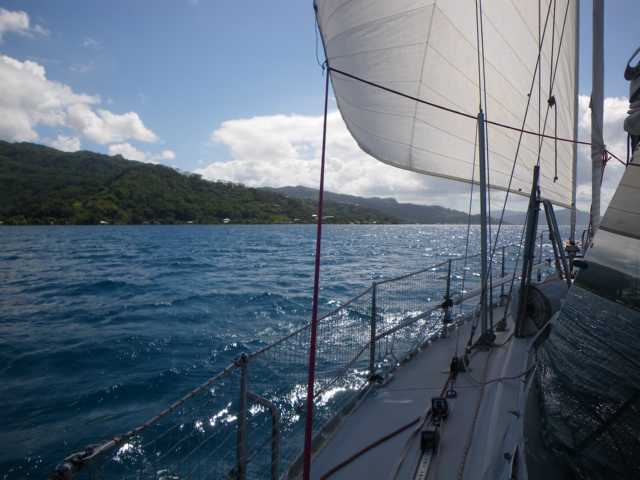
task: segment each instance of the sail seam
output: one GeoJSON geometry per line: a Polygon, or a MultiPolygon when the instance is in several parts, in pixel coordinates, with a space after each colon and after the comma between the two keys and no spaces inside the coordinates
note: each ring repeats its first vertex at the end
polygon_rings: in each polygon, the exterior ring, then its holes
{"type": "MultiPolygon", "coordinates": [[[[393,161],[378,157],[375,157],[381,162],[394,167],[413,172],[436,177],[467,183],[471,183],[471,181],[463,178],[428,170],[415,168],[411,169],[407,166],[395,163],[393,161]]],[[[471,164],[471,162],[458,158],[448,156],[444,154],[413,146],[408,145],[403,142],[396,142],[371,133],[371,135],[383,141],[400,144],[414,149],[428,152],[441,157],[467,164],[471,164]]],[[[529,193],[521,190],[516,190],[510,187],[509,191],[505,186],[491,184],[489,187],[496,190],[517,194],[525,197],[529,197],[529,193]]],[[[570,204],[556,199],[549,199],[554,204],[562,207],[569,208],[570,204]]],[[[366,154],[374,155],[366,146],[357,141],[358,144],[366,154]]],[[[527,180],[513,174],[513,178],[524,184],[527,180]]],[[[509,173],[499,170],[494,170],[494,173],[498,173],[508,178],[509,173]]],[[[367,131],[355,123],[354,125],[359,129],[366,132],[367,131]]],[[[353,134],[351,125],[347,124],[348,130],[353,134]]],[[[548,193],[553,193],[550,188],[548,193]]],[[[526,169],[528,167],[520,167],[526,169]]]]}
{"type": "MultiPolygon", "coordinates": [[[[473,79],[467,75],[458,67],[454,64],[435,47],[431,44],[428,48],[439,55],[441,59],[457,71],[465,78],[471,82],[474,86],[478,86],[475,79],[473,79]]],[[[485,61],[489,65],[494,73],[495,73],[512,88],[512,90],[521,96],[525,96],[526,92],[521,92],[508,78],[498,71],[498,69],[489,61],[485,61]]],[[[488,96],[502,107],[515,118],[520,118],[515,113],[510,110],[497,98],[491,95],[488,96]]]]}
{"type": "Polygon", "coordinates": [[[367,50],[363,50],[359,51],[331,57],[331,60],[334,61],[338,59],[342,59],[354,57],[360,55],[372,53],[377,53],[406,47],[410,47],[422,45],[425,42],[415,42],[411,43],[390,46],[382,48],[367,50]]]}
{"type": "MultiPolygon", "coordinates": [[[[417,150],[424,151],[449,158],[445,154],[441,154],[415,145],[390,139],[381,135],[378,135],[354,122],[344,111],[343,114],[361,130],[379,139],[393,143],[413,148],[417,150]]],[[[408,114],[390,113],[357,105],[347,100],[343,97],[339,97],[340,102],[350,106],[351,108],[366,112],[389,116],[392,117],[409,119],[412,116],[408,114]]],[[[421,118],[416,118],[416,122],[429,126],[445,134],[469,144],[473,143],[467,138],[456,135],[433,124],[421,118]]],[[[514,145],[518,143],[500,130],[495,130],[493,134],[499,134],[503,140],[508,141],[514,145]]],[[[537,154],[536,150],[524,145],[521,154],[527,154],[535,157],[537,154]]],[[[492,154],[510,163],[512,159],[501,153],[491,150],[492,154]]],[[[493,169],[497,172],[509,176],[505,171],[493,169]]],[[[523,181],[520,177],[515,176],[516,180],[523,181]]],[[[541,173],[541,177],[548,178],[545,174],[541,173]]],[[[525,165],[523,168],[531,169],[525,165]]],[[[470,164],[472,162],[464,162],[470,164]]]]}
{"type": "MultiPolygon", "coordinates": [[[[429,44],[434,18],[438,10],[437,0],[435,0],[428,28],[426,32],[425,45],[424,52],[423,52],[421,68],[417,86],[416,96],[420,98],[422,86],[427,55],[429,48],[429,44]]],[[[415,140],[416,120],[417,112],[419,103],[415,101],[414,106],[412,128],[410,145],[413,145],[415,140]]],[[[409,149],[409,156],[408,161],[409,167],[413,167],[413,153],[412,149],[409,149]]]]}
{"type": "Polygon", "coordinates": [[[338,11],[344,7],[348,4],[352,2],[354,0],[345,0],[344,2],[339,5],[327,16],[326,21],[328,23],[330,22],[333,17],[336,13],[338,11]]]}
{"type": "MultiPolygon", "coordinates": [[[[514,156],[510,179],[507,186],[505,198],[503,204],[501,215],[491,253],[492,260],[496,250],[499,237],[504,220],[504,216],[508,200],[513,177],[515,173],[521,146],[522,145],[524,128],[526,126],[527,118],[531,104],[532,95],[535,84],[536,76],[540,76],[541,72],[542,52],[542,47],[546,33],[550,12],[551,3],[549,3],[549,8],[546,15],[544,26],[539,35],[538,50],[534,71],[531,81],[530,88],[522,123],[522,129],[519,136],[518,142],[514,156]]],[[[541,135],[544,136],[543,132],[537,131],[538,138],[542,138],[541,135]]],[[[523,228],[521,238],[524,238],[525,229],[523,228]]],[[[577,142],[577,139],[573,139],[573,142],[577,142]]],[[[513,287],[512,283],[510,294],[513,287]]],[[[540,146],[542,145],[542,141],[540,141],[540,146]]],[[[539,152],[538,157],[539,160],[539,152]]]]}
{"type": "Polygon", "coordinates": [[[393,14],[382,17],[377,18],[350,28],[339,33],[330,38],[326,38],[326,43],[328,47],[334,40],[343,36],[356,32],[364,30],[367,28],[377,24],[387,22],[391,20],[394,20],[409,16],[415,15],[415,12],[427,9],[430,5],[425,5],[427,6],[420,7],[407,11],[393,14]]]}
{"type": "MultiPolygon", "coordinates": [[[[467,160],[431,150],[426,148],[419,147],[413,144],[390,139],[386,137],[377,134],[361,126],[343,113],[355,127],[377,139],[406,147],[420,151],[422,151],[463,163],[470,165],[472,163],[467,160]]],[[[506,176],[510,176],[508,172],[501,170],[495,169],[495,173],[500,173],[506,176]]],[[[517,177],[513,177],[519,180],[524,182],[524,180],[517,177]]],[[[508,157],[501,156],[507,161],[508,157]]],[[[453,179],[457,177],[449,177],[453,179]]]]}
{"type": "MultiPolygon", "coordinates": [[[[476,44],[472,41],[468,39],[463,31],[459,29],[446,13],[440,10],[443,18],[447,19],[448,23],[473,50],[477,50],[476,44]]],[[[489,59],[485,61],[491,66],[493,71],[503,79],[507,83],[511,86],[514,91],[523,96],[527,94],[521,91],[512,83],[510,79],[501,72],[489,59]]],[[[497,30],[493,24],[492,25],[496,32],[503,42],[503,44],[510,48],[521,65],[524,67],[528,74],[532,74],[528,66],[515,52],[511,46],[497,30]]],[[[443,59],[444,59],[450,64],[452,63],[440,52],[432,45],[428,47],[439,53],[443,59]]],[[[488,19],[485,13],[484,16],[488,19]]]]}
{"type": "MultiPolygon", "coordinates": [[[[328,68],[334,72],[361,82],[400,96],[432,107],[441,110],[477,121],[477,117],[468,113],[421,99],[367,80],[333,67],[328,68]]],[[[523,127],[518,127],[493,120],[486,119],[485,121],[487,124],[515,131],[519,133],[552,139],[556,138],[562,142],[572,143],[589,146],[590,142],[563,137],[554,137],[550,135],[542,134],[523,127]]]]}

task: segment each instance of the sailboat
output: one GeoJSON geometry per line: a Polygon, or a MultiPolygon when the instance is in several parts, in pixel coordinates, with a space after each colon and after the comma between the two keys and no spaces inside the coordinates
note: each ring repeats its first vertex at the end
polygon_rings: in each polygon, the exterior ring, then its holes
{"type": "MultiPolygon", "coordinates": [[[[357,405],[315,450],[308,445],[302,473],[303,478],[459,479],[570,478],[638,478],[640,379],[627,369],[637,368],[638,314],[638,226],[640,174],[632,161],[601,225],[600,220],[600,185],[608,154],[602,136],[603,98],[603,1],[593,1],[593,71],[591,156],[593,165],[591,221],[585,247],[591,247],[585,259],[577,259],[575,232],[578,93],[579,3],[574,1],[524,2],[449,2],[427,1],[371,2],[316,0],[316,12],[336,101],[349,130],[363,150],[384,163],[416,172],[480,185],[482,276],[479,338],[472,344],[473,328],[460,324],[459,330],[471,329],[469,345],[462,357],[451,336],[422,352],[395,373],[395,380],[357,405]],[[512,305],[495,305],[490,301],[492,248],[488,243],[488,200],[491,190],[529,196],[520,286],[512,305]],[[532,282],[533,246],[541,206],[545,211],[560,277],[537,285],[532,282]],[[571,227],[566,252],[561,245],[552,205],[571,208],[571,227]],[[499,329],[488,320],[497,309],[503,320],[499,329]],[[573,263],[583,268],[573,286],[573,263]],[[619,361],[631,362],[622,374],[616,366],[619,361]],[[596,372],[607,380],[594,380],[596,372]]],[[[637,113],[638,68],[629,64],[625,75],[632,83],[630,102],[637,113]]],[[[637,117],[626,128],[637,136],[637,117]]]]}
{"type": "Polygon", "coordinates": [[[50,478],[74,478],[86,472],[109,478],[137,478],[418,479],[639,478],[640,395],[637,360],[640,270],[640,197],[640,66],[628,63],[626,75],[631,82],[631,111],[626,125],[632,148],[624,176],[604,218],[600,220],[600,185],[608,153],[603,138],[604,0],[593,0],[593,74],[591,104],[592,132],[590,143],[577,139],[579,31],[579,2],[575,0],[506,1],[376,0],[316,0],[313,4],[325,54],[324,122],[312,321],[254,352],[249,352],[140,426],[67,456],[50,478]],[[321,316],[318,311],[324,175],[328,108],[331,86],[345,124],[363,151],[390,166],[469,185],[471,199],[479,189],[481,224],[480,253],[446,261],[400,277],[374,282],[368,290],[321,316]],[[592,147],[592,200],[589,229],[578,243],[576,231],[577,148],[580,144],[592,147]],[[510,196],[528,198],[527,219],[519,245],[500,245],[502,216],[510,196]],[[538,225],[542,210],[547,221],[553,274],[545,277],[538,225]],[[564,245],[553,207],[571,208],[570,232],[564,245]],[[492,196],[503,203],[499,225],[490,225],[492,196]],[[269,373],[267,381],[255,376],[257,371],[269,373]],[[478,283],[466,275],[478,270],[478,283]]]}

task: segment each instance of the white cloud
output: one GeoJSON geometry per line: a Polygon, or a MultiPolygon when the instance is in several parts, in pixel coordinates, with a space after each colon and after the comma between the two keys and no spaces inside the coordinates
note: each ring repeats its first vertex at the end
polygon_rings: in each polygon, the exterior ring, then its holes
{"type": "Polygon", "coordinates": [[[40,25],[30,26],[30,19],[27,13],[23,11],[10,11],[0,7],[0,42],[2,42],[4,35],[8,33],[15,33],[29,36],[37,34],[46,36],[50,32],[40,25]]]}
{"type": "Polygon", "coordinates": [[[142,151],[127,143],[122,143],[118,144],[113,144],[108,146],[109,155],[121,155],[127,159],[156,164],[164,161],[175,160],[175,153],[171,150],[167,149],[155,154],[142,151]]]}
{"type": "Polygon", "coordinates": [[[71,65],[70,64],[69,70],[75,73],[80,73],[82,74],[87,73],[91,71],[95,68],[95,63],[92,61],[90,61],[86,63],[75,63],[71,65]]]}
{"type": "Polygon", "coordinates": [[[158,140],[156,134],[144,126],[137,113],[133,112],[122,114],[116,114],[104,109],[92,110],[88,104],[75,104],[67,107],[68,125],[77,130],[91,140],[101,144],[116,142],[122,142],[128,139],[132,139],[145,142],[154,142],[158,140]]]}
{"type": "MultiPolygon", "coordinates": [[[[226,121],[210,135],[212,141],[222,143],[230,149],[232,160],[225,162],[214,162],[196,171],[205,177],[241,183],[252,186],[275,186],[298,185],[317,187],[319,178],[319,161],[321,146],[322,116],[282,115],[273,115],[226,121]]],[[[384,196],[413,201],[434,201],[429,195],[439,196],[445,191],[437,187],[443,182],[380,163],[361,151],[351,136],[338,112],[331,112],[328,118],[326,188],[333,191],[368,196],[384,196]]],[[[468,186],[460,185],[458,192],[468,191],[468,186]]]]}
{"type": "MultiPolygon", "coordinates": [[[[626,151],[626,141],[627,135],[623,128],[623,123],[629,107],[628,99],[623,97],[607,97],[604,102],[603,127],[603,137],[608,150],[625,161],[626,151]]],[[[579,208],[586,210],[590,209],[591,197],[591,166],[590,147],[583,146],[578,149],[579,153],[578,160],[578,177],[577,200],[579,208]]],[[[606,166],[601,189],[601,213],[605,210],[609,203],[624,171],[624,167],[617,160],[611,159],[606,166]]],[[[583,140],[590,141],[591,135],[591,113],[589,108],[590,96],[580,95],[579,100],[579,114],[578,118],[579,132],[578,137],[583,140]]]]}
{"type": "Polygon", "coordinates": [[[163,160],[174,160],[176,156],[174,152],[171,150],[167,149],[162,151],[158,154],[151,157],[158,160],[158,161],[163,160]]]}
{"type": "MultiPolygon", "coordinates": [[[[210,140],[226,145],[231,155],[231,160],[211,163],[195,171],[207,178],[230,181],[253,186],[271,186],[302,185],[316,188],[318,184],[322,126],[322,116],[272,115],[224,121],[211,135],[210,140]]],[[[467,210],[469,186],[461,183],[419,175],[382,164],[361,151],[349,133],[338,112],[334,110],[328,117],[326,188],[333,191],[364,196],[393,197],[401,201],[429,204],[438,204],[462,210],[467,210]]],[[[626,135],[622,128],[628,105],[627,99],[611,97],[605,100],[604,130],[605,140],[610,150],[619,155],[625,152],[626,135]]],[[[578,191],[578,207],[587,210],[590,204],[590,160],[588,148],[579,148],[578,191]]],[[[603,189],[603,207],[608,203],[623,170],[612,160],[607,167],[603,189]]],[[[589,98],[581,95],[579,118],[580,138],[589,139],[590,120],[588,108],[589,98]]],[[[511,195],[508,208],[525,208],[521,197],[511,195]]],[[[494,209],[502,207],[503,194],[497,192],[492,195],[494,209]]]]}
{"type": "Polygon", "coordinates": [[[131,160],[144,161],[146,160],[146,154],[142,151],[137,149],[129,143],[122,143],[120,144],[113,144],[108,146],[109,155],[120,155],[127,159],[131,160]]]}
{"type": "Polygon", "coordinates": [[[0,138],[7,140],[33,141],[38,139],[38,135],[34,129],[35,125],[58,126],[64,126],[66,122],[66,109],[70,105],[90,105],[99,102],[97,97],[76,94],[68,86],[47,80],[44,67],[32,61],[21,62],[5,55],[0,55],[0,90],[12,93],[0,96],[0,138]]]}
{"type": "Polygon", "coordinates": [[[48,36],[50,33],[50,31],[44,27],[38,24],[36,24],[31,31],[33,33],[44,36],[48,36]]]}
{"type": "MultiPolygon", "coordinates": [[[[629,108],[629,103],[627,97],[607,97],[604,102],[603,121],[603,136],[608,150],[619,156],[626,153],[626,141],[627,135],[623,128],[623,123],[629,108]]],[[[591,112],[589,108],[590,97],[585,95],[579,95],[579,137],[584,139],[590,141],[591,119],[591,112]]]]}
{"type": "Polygon", "coordinates": [[[96,108],[100,103],[100,97],[75,93],[69,86],[47,79],[45,69],[42,65],[28,60],[23,62],[0,53],[0,91],[10,92],[10,95],[0,95],[0,139],[12,141],[38,141],[37,126],[66,127],[99,144],[118,143],[132,139],[144,142],[154,142],[158,140],[156,134],[145,126],[136,112],[117,114],[105,109],[96,108]]]}
{"type": "Polygon", "coordinates": [[[53,139],[46,139],[44,143],[52,147],[62,151],[69,152],[74,152],[80,150],[81,146],[80,138],[61,135],[59,135],[53,139]]]}
{"type": "Polygon", "coordinates": [[[101,43],[96,40],[96,39],[89,37],[85,37],[82,43],[82,47],[91,49],[95,50],[99,50],[102,46],[101,43]]]}

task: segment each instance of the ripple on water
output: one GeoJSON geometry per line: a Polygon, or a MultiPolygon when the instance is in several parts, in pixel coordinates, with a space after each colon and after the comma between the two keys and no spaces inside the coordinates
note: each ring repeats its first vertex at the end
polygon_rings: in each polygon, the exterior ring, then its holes
{"type": "MultiPolygon", "coordinates": [[[[0,410],[7,416],[0,434],[0,469],[5,479],[42,478],[65,455],[95,441],[123,431],[144,420],[234,360],[242,352],[256,350],[309,320],[315,227],[309,226],[204,226],[196,228],[173,226],[109,227],[2,227],[0,238],[0,306],[0,410]]],[[[456,255],[464,251],[466,226],[328,226],[324,229],[321,287],[321,309],[326,310],[369,287],[373,279],[388,278],[422,268],[441,260],[443,251],[456,255]]],[[[289,421],[298,417],[304,379],[287,364],[257,367],[252,373],[281,396],[280,403],[289,421]]],[[[340,384],[323,394],[323,403],[335,402],[350,384],[340,384]]],[[[217,423],[234,412],[221,413],[226,405],[217,405],[210,415],[217,423]]],[[[514,239],[520,234],[519,227],[505,227],[514,239]]]]}

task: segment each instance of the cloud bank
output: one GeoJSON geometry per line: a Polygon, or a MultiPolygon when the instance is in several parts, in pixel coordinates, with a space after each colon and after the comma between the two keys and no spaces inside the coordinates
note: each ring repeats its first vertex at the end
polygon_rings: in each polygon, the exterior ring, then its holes
{"type": "MultiPolygon", "coordinates": [[[[210,140],[225,145],[232,156],[229,161],[211,163],[197,171],[206,178],[236,182],[252,186],[272,186],[301,185],[317,188],[319,177],[319,162],[321,147],[322,116],[286,115],[280,114],[230,120],[224,122],[211,133],[210,140]]],[[[363,196],[395,197],[400,201],[428,204],[438,204],[464,210],[468,207],[469,185],[424,176],[385,165],[361,151],[349,133],[339,113],[333,110],[328,117],[326,188],[332,191],[363,196]]],[[[605,103],[604,133],[608,148],[619,155],[626,151],[626,135],[621,126],[629,104],[626,98],[606,98],[605,103]]],[[[588,209],[590,202],[591,163],[589,148],[580,148],[578,159],[578,208],[588,209]]],[[[607,204],[621,176],[622,167],[609,162],[603,186],[603,203],[607,204]]],[[[590,139],[589,97],[581,96],[579,100],[579,138],[590,139]]],[[[523,208],[525,204],[514,196],[507,208],[523,208]]],[[[495,193],[494,208],[501,206],[502,193],[495,193]]]]}
{"type": "Polygon", "coordinates": [[[104,144],[132,139],[144,142],[154,142],[158,140],[157,135],[145,126],[136,112],[117,114],[105,109],[97,108],[100,103],[100,97],[75,93],[69,86],[47,79],[45,69],[42,65],[29,60],[22,62],[11,57],[0,54],[0,88],[11,95],[0,95],[0,138],[11,141],[35,141],[40,138],[35,129],[38,125],[70,128],[88,139],[100,144],[104,144]]]}
{"type": "MultiPolygon", "coordinates": [[[[211,135],[210,140],[224,144],[229,149],[232,157],[230,161],[212,163],[197,171],[206,178],[227,180],[253,186],[273,186],[300,185],[317,188],[319,177],[319,160],[321,148],[322,116],[272,115],[225,121],[211,135]]],[[[415,200],[423,197],[432,179],[382,164],[361,151],[349,133],[339,113],[335,111],[328,115],[326,186],[328,190],[367,196],[392,196],[405,199],[410,198],[415,200]]]]}
{"type": "Polygon", "coordinates": [[[47,79],[45,67],[33,61],[21,61],[0,53],[0,90],[12,93],[8,95],[0,95],[0,139],[11,141],[40,141],[63,151],[75,151],[80,148],[81,138],[103,145],[108,145],[109,152],[121,153],[128,158],[151,162],[174,159],[175,155],[170,149],[154,154],[140,151],[128,143],[133,140],[146,143],[153,143],[159,140],[158,136],[145,125],[137,113],[133,111],[119,114],[100,107],[101,101],[98,96],[76,93],[69,86],[47,79]],[[36,128],[41,126],[68,129],[72,131],[71,135],[60,134],[54,139],[41,139],[36,128]]]}
{"type": "MultiPolygon", "coordinates": [[[[160,139],[152,130],[145,126],[138,114],[134,111],[119,114],[100,107],[101,101],[99,96],[76,93],[67,85],[47,79],[45,67],[31,60],[23,61],[0,53],[0,91],[7,93],[0,96],[0,139],[10,141],[38,141],[63,151],[73,152],[81,149],[81,138],[106,146],[110,154],[121,154],[127,158],[154,163],[176,159],[174,152],[168,149],[156,154],[142,151],[127,142],[134,140],[147,143],[156,143],[160,139]],[[71,134],[59,134],[54,138],[40,138],[37,127],[71,130],[71,134]]],[[[23,11],[11,11],[0,7],[0,44],[6,34],[12,33],[29,36],[48,35],[48,31],[39,25],[31,26],[29,15],[23,11]]],[[[87,36],[82,43],[83,47],[96,50],[101,48],[101,43],[87,36]]],[[[92,68],[92,64],[70,66],[72,71],[83,73],[92,68]]]]}

